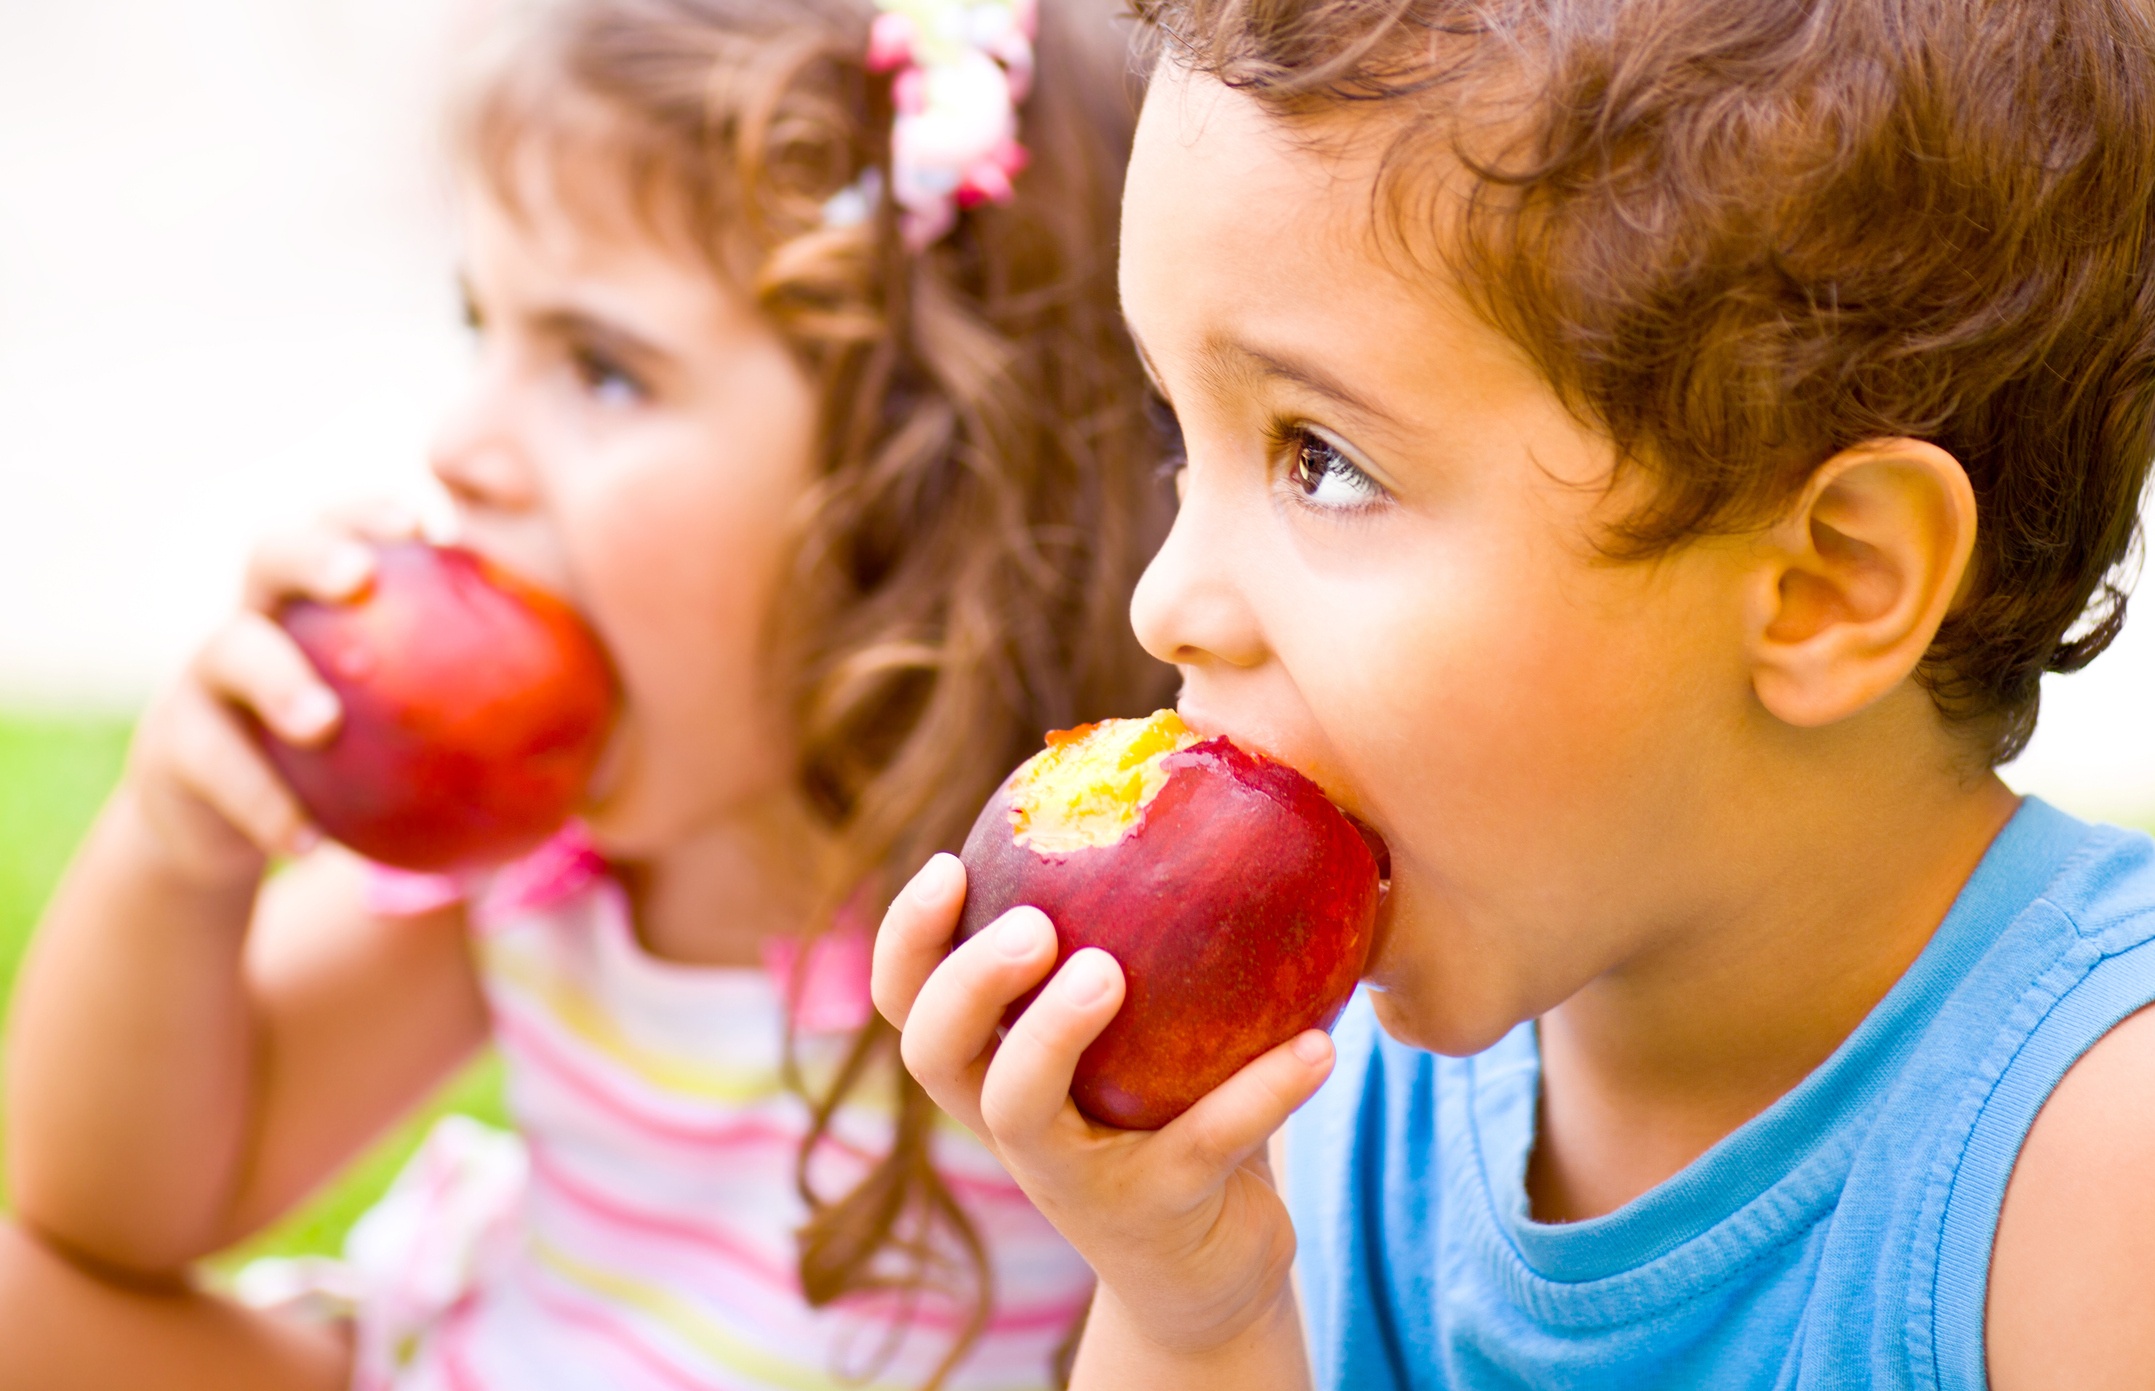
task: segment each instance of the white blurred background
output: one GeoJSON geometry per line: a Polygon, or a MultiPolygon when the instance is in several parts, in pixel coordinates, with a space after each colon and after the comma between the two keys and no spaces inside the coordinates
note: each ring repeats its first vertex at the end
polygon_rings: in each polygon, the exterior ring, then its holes
{"type": "Polygon", "coordinates": [[[417,493],[427,429],[458,382],[466,354],[452,290],[452,250],[434,138],[452,5],[443,0],[0,0],[0,703],[130,708],[184,653],[233,593],[240,556],[263,528],[358,493],[417,493]]]}
{"type": "MultiPolygon", "coordinates": [[[[440,90],[460,3],[447,0],[0,0],[0,707],[131,710],[230,600],[245,547],[266,528],[358,494],[386,492],[422,500],[424,439],[459,380],[466,354],[452,291],[453,251],[435,142],[440,90]]],[[[2155,609],[2086,674],[2050,682],[2036,746],[2008,772],[2012,782],[2087,815],[2155,817],[2155,609]]]]}

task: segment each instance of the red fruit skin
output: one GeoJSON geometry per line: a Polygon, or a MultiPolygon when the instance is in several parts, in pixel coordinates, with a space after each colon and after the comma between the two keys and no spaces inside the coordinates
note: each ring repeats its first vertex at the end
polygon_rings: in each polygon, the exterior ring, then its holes
{"type": "MultiPolygon", "coordinates": [[[[979,815],[962,851],[969,886],[958,935],[964,941],[1011,907],[1029,903],[1047,913],[1058,935],[1058,966],[1082,946],[1102,947],[1121,963],[1127,986],[1121,1010],[1079,1060],[1070,1092],[1082,1112],[1105,1125],[1140,1130],[1161,1128],[1255,1057],[1309,1028],[1330,1028],[1366,967],[1379,891],[1377,860],[1362,832],[1301,773],[1215,737],[1165,757],[1167,780],[1134,829],[1113,845],[1045,856],[1013,839],[1008,781],[979,815]]],[[[1013,1023],[1038,990],[1014,1002],[1005,1020],[1013,1023]]]]}
{"type": "Polygon", "coordinates": [[[534,848],[556,831],[579,802],[604,748],[616,705],[615,681],[603,650],[569,604],[465,550],[408,542],[381,547],[372,584],[357,600],[334,604],[295,600],[276,616],[343,704],[342,721],[329,743],[301,749],[263,733],[262,744],[273,763],[323,832],[370,859],[405,869],[438,872],[502,863],[534,848]]]}

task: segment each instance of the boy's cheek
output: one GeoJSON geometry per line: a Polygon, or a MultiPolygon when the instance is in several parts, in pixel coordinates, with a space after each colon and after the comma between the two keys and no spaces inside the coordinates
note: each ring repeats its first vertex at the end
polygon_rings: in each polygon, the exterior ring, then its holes
{"type": "Polygon", "coordinates": [[[1296,634],[1298,650],[1279,654],[1350,781],[1387,833],[1410,840],[1434,834],[1423,856],[1441,865],[1447,843],[1512,860],[1561,834],[1582,833],[1622,809],[1632,797],[1659,798],[1669,764],[1744,687],[1739,672],[1716,678],[1706,616],[1671,596],[1634,595],[1647,574],[1563,554],[1533,555],[1523,552],[1483,567],[1429,571],[1386,609],[1343,602],[1296,634]]]}
{"type": "Polygon", "coordinates": [[[1620,634],[1595,633],[1544,610],[1544,623],[1447,642],[1441,624],[1426,627],[1433,641],[1395,643],[1308,666],[1338,677],[1298,683],[1350,792],[1344,799],[1386,836],[1393,858],[1392,895],[1369,975],[1390,997],[1381,1007],[1401,1038],[1446,1052],[1473,1051],[1572,992],[1620,948],[1624,927],[1672,868],[1657,863],[1656,836],[1698,801],[1687,732],[1702,723],[1675,686],[1639,669],[1646,656],[1620,634]]]}

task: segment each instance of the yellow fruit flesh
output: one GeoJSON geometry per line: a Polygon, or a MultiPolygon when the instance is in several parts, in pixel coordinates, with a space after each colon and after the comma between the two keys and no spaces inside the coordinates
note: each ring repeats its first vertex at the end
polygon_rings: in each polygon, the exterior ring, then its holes
{"type": "Polygon", "coordinates": [[[1049,746],[1021,767],[1010,790],[1010,815],[1015,841],[1043,854],[1062,854],[1116,843],[1140,821],[1143,812],[1168,779],[1160,764],[1166,755],[1199,742],[1200,736],[1187,728],[1172,710],[1162,710],[1145,719],[1114,719],[1049,736],[1049,746]]]}

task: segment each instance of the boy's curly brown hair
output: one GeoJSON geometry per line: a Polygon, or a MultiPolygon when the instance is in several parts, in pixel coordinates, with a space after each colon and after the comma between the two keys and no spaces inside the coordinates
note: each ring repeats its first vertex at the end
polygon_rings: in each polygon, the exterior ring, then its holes
{"type": "Polygon", "coordinates": [[[2034,729],[2041,676],[2082,668],[2120,631],[2155,423],[2155,10],[2129,0],[1138,0],[1168,60],[1247,92],[1288,122],[1366,115],[1388,142],[1378,193],[1400,246],[1437,256],[1582,417],[1614,438],[1623,467],[1647,470],[1655,498],[1606,539],[1611,555],[1648,557],[1706,532],[1741,530],[1770,518],[1827,458],[1868,438],[1913,437],[1939,444],[1966,467],[1979,504],[1972,580],[1942,627],[1919,675],[1989,765],[2017,756],[2034,729]],[[1462,207],[1438,209],[1432,169],[1470,170],[1462,207]]]}

